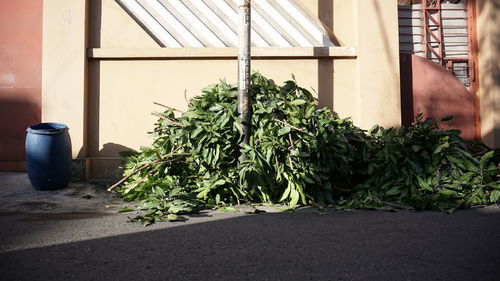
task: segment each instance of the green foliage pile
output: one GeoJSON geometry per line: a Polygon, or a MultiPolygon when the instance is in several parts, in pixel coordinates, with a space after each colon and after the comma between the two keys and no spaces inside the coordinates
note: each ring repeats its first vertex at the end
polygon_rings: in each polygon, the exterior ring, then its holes
{"type": "Polygon", "coordinates": [[[288,81],[280,88],[259,74],[253,74],[251,86],[252,111],[251,134],[249,144],[242,148],[248,159],[238,167],[237,162],[240,151],[238,145],[242,138],[241,121],[237,113],[237,88],[222,81],[202,90],[203,94],[190,100],[189,110],[176,118],[172,108],[162,112],[153,132],[154,141],[151,147],[142,148],[140,152],[127,152],[123,178],[117,191],[127,200],[142,200],[139,208],[146,211],[145,215],[134,218],[147,224],[160,220],[179,220],[179,214],[191,213],[203,207],[241,203],[285,203],[291,208],[307,204],[329,206],[339,209],[354,208],[386,208],[390,206],[410,206],[416,209],[435,209],[449,211],[473,205],[500,202],[499,164],[492,161],[494,151],[489,151],[480,157],[472,154],[457,131],[439,129],[438,122],[418,116],[416,124],[410,127],[384,129],[377,126],[366,132],[353,125],[350,119],[341,119],[325,108],[317,109],[317,104],[310,92],[300,87],[293,81],[288,81]]]}

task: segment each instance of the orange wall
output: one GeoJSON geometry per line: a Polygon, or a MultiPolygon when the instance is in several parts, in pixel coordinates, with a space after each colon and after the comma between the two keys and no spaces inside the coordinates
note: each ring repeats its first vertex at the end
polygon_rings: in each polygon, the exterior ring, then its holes
{"type": "Polygon", "coordinates": [[[0,171],[22,169],[24,157],[24,143],[27,125],[40,122],[41,116],[41,75],[42,11],[42,0],[0,0],[0,135],[0,171]]]}
{"type": "Polygon", "coordinates": [[[475,104],[474,97],[454,75],[437,64],[429,60],[419,56],[401,54],[402,105],[403,107],[402,114],[403,124],[408,125],[413,122],[414,118],[418,113],[422,113],[425,118],[430,118],[437,119],[449,115],[454,117],[451,121],[439,124],[444,129],[460,129],[462,138],[471,139],[475,139],[475,104]]]}

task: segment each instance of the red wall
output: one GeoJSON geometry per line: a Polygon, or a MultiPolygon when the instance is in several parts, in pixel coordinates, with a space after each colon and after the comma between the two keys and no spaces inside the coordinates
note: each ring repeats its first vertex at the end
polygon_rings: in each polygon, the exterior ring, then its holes
{"type": "Polygon", "coordinates": [[[24,144],[27,126],[41,121],[41,69],[42,45],[42,0],[0,0],[0,171],[24,169],[24,144]]]}
{"type": "Polygon", "coordinates": [[[401,72],[402,116],[403,124],[407,125],[413,121],[417,113],[423,113],[426,118],[431,117],[436,119],[449,115],[454,115],[454,120],[440,124],[443,129],[457,129],[462,131],[461,136],[467,139],[474,139],[476,130],[475,126],[475,104],[474,97],[454,75],[437,64],[422,57],[401,54],[401,72]]]}

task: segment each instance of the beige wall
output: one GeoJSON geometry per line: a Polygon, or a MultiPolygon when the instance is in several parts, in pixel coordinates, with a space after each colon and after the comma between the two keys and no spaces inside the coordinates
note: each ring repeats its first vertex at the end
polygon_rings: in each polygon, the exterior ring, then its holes
{"type": "MultiPolygon", "coordinates": [[[[186,108],[185,91],[188,98],[200,93],[200,89],[223,78],[232,83],[236,82],[236,60],[232,58],[178,59],[90,58],[88,68],[88,84],[85,83],[85,61],[81,55],[85,44],[83,32],[86,21],[82,20],[63,31],[56,24],[62,20],[66,9],[84,9],[83,1],[68,1],[58,0],[46,4],[47,24],[44,33],[47,48],[56,47],[46,57],[44,64],[45,77],[44,82],[45,117],[69,120],[74,151],[86,151],[78,157],[89,157],[91,178],[109,177],[117,163],[117,152],[128,148],[137,149],[142,145],[147,145],[152,142],[146,133],[152,129],[156,118],[150,115],[151,111],[161,109],[153,105],[154,101],[182,109],[186,108]],[[61,33],[69,38],[62,40],[55,36],[61,33]],[[72,61],[71,65],[60,65],[65,60],[72,61]],[[57,74],[64,75],[65,80],[58,79],[57,74]],[[57,100],[66,95],[72,99],[57,100]],[[68,73],[58,73],[64,69],[68,73]],[[86,86],[89,92],[85,97],[86,86]],[[78,2],[80,7],[72,6],[78,2]]],[[[320,105],[332,107],[341,117],[352,117],[357,125],[368,128],[377,123],[386,126],[400,126],[399,71],[397,17],[397,2],[384,0],[320,1],[301,0],[302,5],[321,18],[327,28],[332,29],[342,46],[351,46],[357,49],[358,57],[337,57],[323,58],[315,57],[258,59],[252,61],[252,69],[259,71],[279,84],[290,79],[293,72],[300,85],[317,92],[320,105]]],[[[114,0],[90,0],[89,40],[88,47],[104,50],[143,49],[159,49],[158,45],[149,36],[114,0]]]]}
{"type": "MultiPolygon", "coordinates": [[[[99,81],[98,91],[90,91],[90,101],[99,100],[91,103],[89,118],[99,117],[98,122],[91,122],[90,130],[93,134],[94,140],[88,143],[93,146],[88,150],[94,156],[116,156],[116,152],[124,148],[114,144],[136,149],[151,142],[147,132],[152,130],[157,117],[152,116],[150,112],[163,109],[153,104],[154,101],[183,110],[187,109],[187,102],[184,96],[185,92],[188,99],[200,94],[200,89],[224,79],[232,83],[236,83],[236,60],[210,60],[194,61],[186,60],[142,60],[122,61],[111,60],[95,62],[96,66],[92,65],[90,70],[99,72],[99,81]],[[98,142],[94,139],[98,136],[98,142]]],[[[275,60],[271,61],[255,60],[252,63],[254,69],[269,77],[273,77],[278,84],[291,78],[292,71],[301,85],[311,85],[317,88],[317,60],[311,60],[275,60]]]]}
{"type": "Polygon", "coordinates": [[[500,27],[500,0],[477,0],[477,24],[478,44],[479,86],[481,129],[482,140],[492,148],[500,148],[500,27]]]}
{"type": "Polygon", "coordinates": [[[377,123],[386,126],[401,126],[400,90],[399,77],[399,46],[397,1],[386,1],[360,0],[354,1],[357,21],[354,32],[356,34],[355,43],[358,48],[358,57],[356,61],[357,80],[356,85],[359,94],[357,115],[358,119],[358,125],[366,129],[377,123]]]}
{"type": "Polygon", "coordinates": [[[334,107],[340,116],[351,116],[357,126],[367,129],[376,124],[387,126],[401,126],[401,120],[399,66],[399,48],[397,2],[393,1],[354,0],[350,1],[334,1],[334,32],[341,44],[355,46],[359,55],[356,60],[335,60],[334,101],[334,107]]]}
{"type": "Polygon", "coordinates": [[[42,122],[57,122],[67,124],[70,129],[74,157],[85,157],[86,153],[85,149],[86,87],[86,32],[87,12],[86,1],[78,0],[52,0],[43,2],[43,25],[42,56],[42,122]]]}

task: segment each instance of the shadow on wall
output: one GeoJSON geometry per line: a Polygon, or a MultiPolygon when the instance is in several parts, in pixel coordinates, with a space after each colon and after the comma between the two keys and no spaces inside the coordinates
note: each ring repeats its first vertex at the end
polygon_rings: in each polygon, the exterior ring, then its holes
{"type": "Polygon", "coordinates": [[[105,143],[102,147],[97,154],[94,154],[89,157],[89,161],[87,174],[88,180],[93,181],[116,181],[122,178],[122,167],[124,163],[123,159],[119,153],[125,151],[136,151],[121,144],[111,143],[105,143]]]}
{"type": "MultiPolygon", "coordinates": [[[[101,81],[100,80],[100,60],[90,60],[88,64],[88,97],[86,126],[87,130],[86,141],[86,147],[80,150],[78,154],[78,158],[85,158],[89,159],[87,175],[88,179],[92,180],[105,181],[115,180],[122,177],[122,171],[120,168],[123,164],[123,160],[118,153],[125,151],[133,151],[133,149],[118,143],[106,143],[101,146],[100,139],[100,121],[101,117],[100,96],[101,93],[100,88],[101,81]]],[[[97,48],[101,47],[101,41],[100,32],[102,20],[102,0],[90,1],[90,27],[89,48],[97,48]]]]}
{"type": "MultiPolygon", "coordinates": [[[[334,102],[334,88],[333,84],[334,74],[334,66],[333,59],[328,58],[324,59],[318,59],[318,103],[319,107],[329,107],[333,112],[334,108],[333,100],[334,102]]],[[[319,20],[328,28],[333,29],[333,1],[318,1],[318,12],[319,20]]],[[[336,39],[332,37],[332,42],[336,42],[336,39]]]]}
{"type": "Polygon", "coordinates": [[[27,126],[41,122],[41,73],[42,9],[42,0],[18,0],[16,1],[0,1],[0,126],[0,171],[17,171],[24,170],[24,162],[25,158],[24,145],[27,126]]]}
{"type": "Polygon", "coordinates": [[[401,54],[401,85],[402,117],[403,125],[407,126],[414,122],[414,117],[419,113],[423,113],[425,118],[432,118],[437,119],[451,114],[455,119],[440,125],[444,129],[457,129],[462,131],[461,136],[466,139],[474,139],[476,134],[475,117],[475,106],[474,95],[468,91],[458,79],[451,73],[433,62],[419,56],[411,55],[401,54]]]}
{"type": "Polygon", "coordinates": [[[136,151],[132,149],[123,145],[114,143],[107,143],[105,144],[104,144],[102,149],[99,152],[99,156],[102,157],[119,157],[120,153],[120,152],[129,151],[136,151]]]}
{"type": "Polygon", "coordinates": [[[39,89],[7,88],[0,88],[0,161],[25,161],[25,152],[24,147],[27,127],[41,122],[41,111],[38,93],[39,89]]]}

